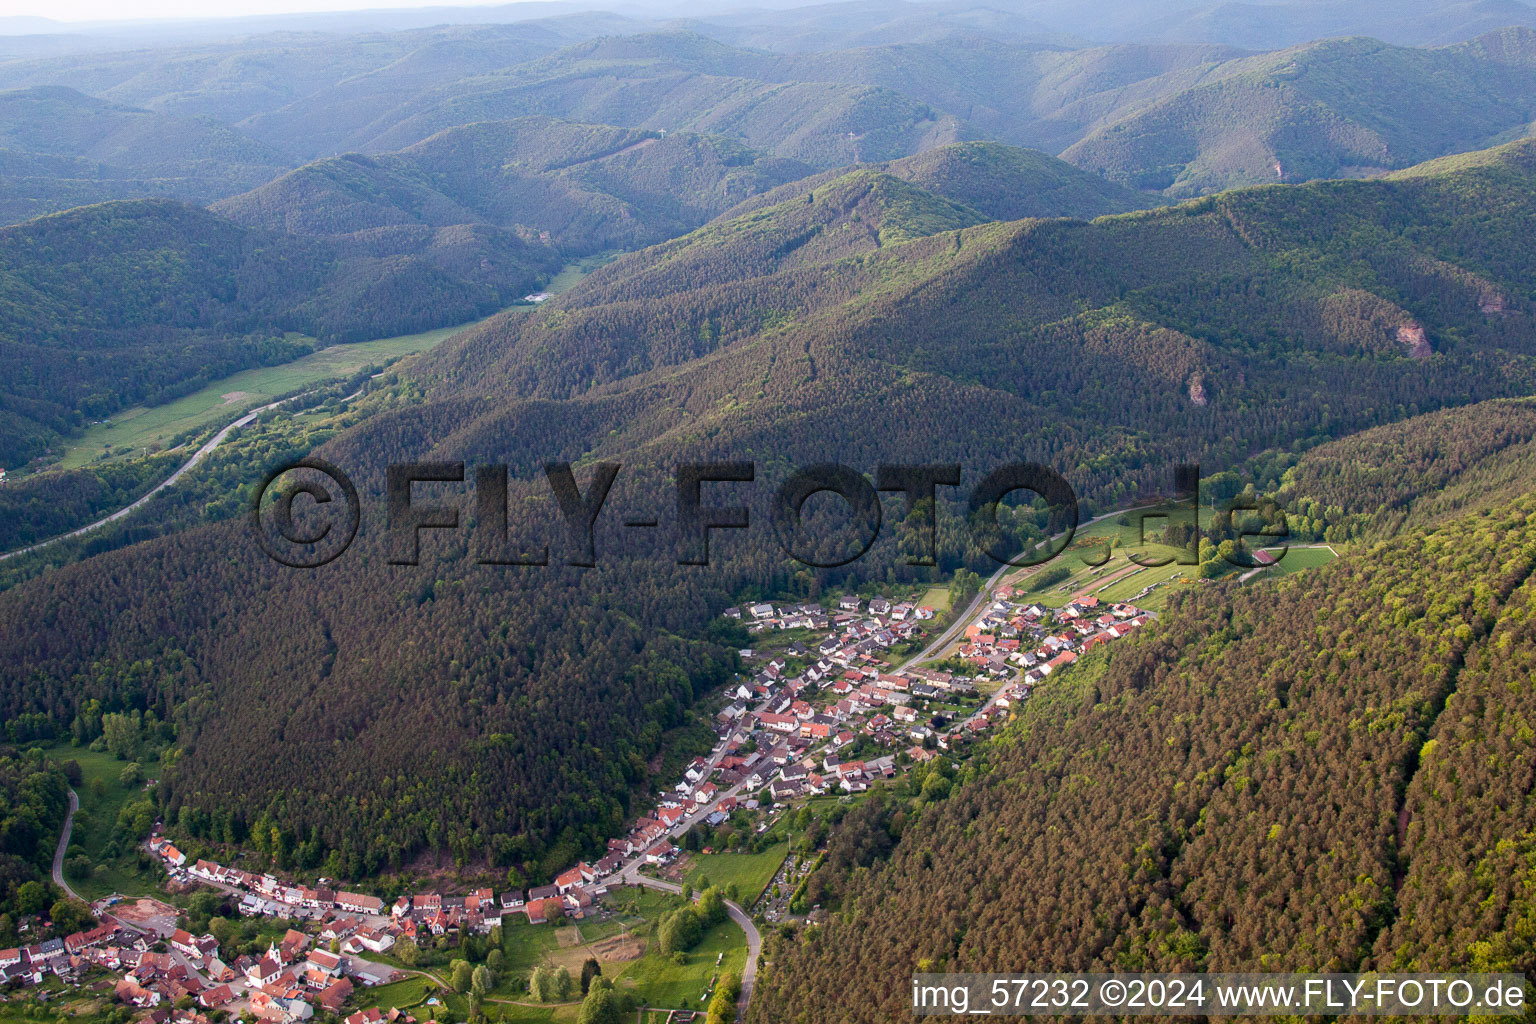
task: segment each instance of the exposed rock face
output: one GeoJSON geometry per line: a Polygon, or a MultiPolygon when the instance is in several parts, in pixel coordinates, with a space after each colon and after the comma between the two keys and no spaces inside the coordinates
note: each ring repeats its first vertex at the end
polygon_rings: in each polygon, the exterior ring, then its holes
{"type": "Polygon", "coordinates": [[[1496,290],[1484,290],[1480,298],[1480,311],[1485,314],[1502,313],[1506,311],[1506,305],[1504,296],[1496,290]]]}
{"type": "Polygon", "coordinates": [[[1188,398],[1194,405],[1204,407],[1209,403],[1203,379],[1203,375],[1197,372],[1190,377],[1188,384],[1188,398]]]}
{"type": "Polygon", "coordinates": [[[1427,358],[1433,351],[1428,340],[1425,329],[1419,324],[1414,322],[1397,327],[1396,336],[1397,341],[1407,347],[1411,357],[1418,359],[1427,358]]]}

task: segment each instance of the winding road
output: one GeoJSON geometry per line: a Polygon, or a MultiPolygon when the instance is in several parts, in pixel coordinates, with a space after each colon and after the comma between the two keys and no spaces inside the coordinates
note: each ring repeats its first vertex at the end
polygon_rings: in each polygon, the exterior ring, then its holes
{"type": "MultiPolygon", "coordinates": [[[[1005,574],[1027,566],[1004,564],[979,588],[977,593],[965,610],[944,632],[902,667],[915,667],[932,660],[974,620],[980,608],[991,599],[991,593],[1005,574]]],[[[1109,518],[1144,509],[1157,507],[1154,504],[1113,510],[1078,524],[1074,531],[1090,526],[1109,518]]],[[[1066,535],[1066,531],[1062,531],[1050,539],[1053,541],[1066,535]]]]}
{"type": "Polygon", "coordinates": [[[52,878],[54,885],[63,890],[70,898],[88,903],[71,888],[65,879],[63,871],[63,863],[72,833],[74,816],[80,805],[76,792],[71,788],[68,793],[68,811],[55,852],[52,865],[52,878]]]}
{"type": "MultiPolygon", "coordinates": [[[[746,934],[748,949],[747,960],[741,978],[741,989],[737,1004],[737,1021],[744,1019],[751,998],[762,945],[761,935],[748,914],[737,904],[729,900],[723,900],[728,915],[746,934]]],[[[651,888],[679,895],[682,890],[680,885],[647,876],[639,872],[641,860],[636,860],[620,872],[620,876],[625,883],[651,888]]]]}
{"type": "MultiPolygon", "coordinates": [[[[194,468],[224,441],[235,430],[249,425],[265,412],[313,393],[315,389],[300,394],[288,396],[251,410],[227,425],[201,446],[191,457],[164,480],[132,503],[100,519],[71,531],[17,550],[0,554],[0,561],[38,551],[61,541],[85,534],[124,517],[146,504],[154,495],[176,483],[181,477],[194,468]]],[[[362,394],[367,385],[340,399],[341,403],[348,402],[362,394]]],[[[372,375],[378,377],[383,373],[372,375]]]]}
{"type": "Polygon", "coordinates": [[[61,541],[82,535],[125,517],[141,507],[162,490],[172,486],[184,475],[195,467],[225,440],[234,430],[249,425],[262,413],[301,396],[292,396],[262,406],[247,413],[226,426],[206,442],[185,462],[168,477],[132,503],[100,519],[71,531],[17,550],[0,554],[0,561],[34,552],[48,547],[61,541]]]}

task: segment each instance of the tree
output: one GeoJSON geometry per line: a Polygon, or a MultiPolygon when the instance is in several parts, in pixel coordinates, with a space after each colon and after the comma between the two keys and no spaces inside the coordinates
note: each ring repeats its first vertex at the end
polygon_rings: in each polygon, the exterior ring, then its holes
{"type": "Polygon", "coordinates": [[[699,940],[702,934],[702,927],[698,915],[692,907],[683,907],[663,917],[658,929],[658,939],[661,951],[665,956],[692,948],[699,940]]]}
{"type": "Polygon", "coordinates": [[[451,978],[451,985],[454,990],[462,994],[470,991],[473,981],[473,967],[468,961],[461,959],[456,959],[450,964],[451,978]]]}
{"type": "Polygon", "coordinates": [[[104,744],[107,750],[120,760],[134,761],[145,746],[146,730],[152,738],[156,721],[152,712],[148,716],[136,710],[120,713],[108,713],[102,716],[104,744]]]}
{"type": "Polygon", "coordinates": [[[500,948],[492,948],[487,956],[486,963],[493,973],[498,975],[502,972],[505,956],[503,952],[500,948]]]}
{"type": "Polygon", "coordinates": [[[611,989],[605,985],[599,984],[591,989],[582,1003],[577,1020],[579,1024],[623,1024],[624,1015],[617,999],[611,989]]]}
{"type": "Polygon", "coordinates": [[[736,1018],[736,1002],[739,997],[741,986],[740,978],[732,972],[727,972],[721,976],[708,1006],[706,1024],[731,1024],[736,1018]]]}
{"type": "Polygon", "coordinates": [[[413,967],[419,962],[420,950],[415,940],[409,937],[403,937],[394,945],[394,954],[399,961],[409,967],[413,967]]]}
{"type": "Polygon", "coordinates": [[[72,899],[62,898],[54,902],[48,913],[56,932],[69,933],[86,930],[95,926],[95,918],[86,904],[72,899]]]}
{"type": "Polygon", "coordinates": [[[583,965],[580,978],[580,990],[584,996],[589,994],[592,982],[594,978],[601,976],[601,968],[599,962],[594,958],[588,958],[583,965]]]}
{"type": "Polygon", "coordinates": [[[568,969],[562,965],[555,969],[554,978],[554,984],[558,1000],[564,1000],[569,999],[575,990],[575,983],[568,969]]]}
{"type": "Polygon", "coordinates": [[[485,964],[474,968],[471,983],[473,991],[478,995],[482,997],[494,987],[495,979],[490,969],[485,964]]]}
{"type": "Polygon", "coordinates": [[[704,927],[708,927],[718,924],[726,919],[726,911],[723,899],[718,889],[710,887],[703,891],[696,905],[696,910],[704,927]]]}
{"type": "Polygon", "coordinates": [[[943,799],[948,796],[951,786],[950,780],[937,772],[931,772],[923,783],[921,791],[921,799],[925,802],[934,802],[943,799]]]}
{"type": "Polygon", "coordinates": [[[48,890],[41,881],[31,880],[24,883],[16,889],[15,905],[18,912],[22,915],[35,915],[40,914],[48,904],[48,890]]]}
{"type": "Polygon", "coordinates": [[[559,998],[555,985],[555,978],[553,969],[543,963],[535,968],[530,979],[529,988],[531,996],[538,1002],[557,1002],[559,998]]]}
{"type": "Polygon", "coordinates": [[[133,761],[124,766],[119,775],[119,783],[126,788],[133,788],[143,781],[143,774],[142,767],[138,762],[133,761]]]}
{"type": "Polygon", "coordinates": [[[208,929],[222,947],[231,947],[238,936],[238,927],[234,922],[227,918],[220,916],[215,916],[209,920],[208,929]]]}

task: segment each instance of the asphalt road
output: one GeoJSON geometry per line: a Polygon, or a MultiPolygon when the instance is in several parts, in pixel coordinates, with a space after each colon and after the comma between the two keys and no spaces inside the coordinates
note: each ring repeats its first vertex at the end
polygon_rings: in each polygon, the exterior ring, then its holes
{"type": "MultiPolygon", "coordinates": [[[[184,463],[166,479],[132,503],[100,519],[74,530],[14,551],[0,554],[0,561],[43,549],[61,541],[85,534],[124,517],[141,507],[160,491],[172,486],[226,440],[230,433],[254,422],[262,413],[313,392],[306,392],[300,395],[290,396],[254,409],[227,425],[205,443],[184,463]]],[[[343,398],[342,402],[349,401],[362,393],[361,389],[343,398]]]]}
{"type": "MultiPolygon", "coordinates": [[[[731,920],[741,927],[747,937],[748,951],[747,961],[742,974],[737,1016],[738,1021],[743,1020],[751,998],[762,945],[761,936],[751,919],[742,908],[732,901],[724,900],[724,904],[731,920]]],[[[643,875],[638,871],[641,862],[637,860],[620,873],[627,883],[673,893],[682,893],[680,885],[643,875]]]]}
{"type": "Polygon", "coordinates": [[[79,806],[77,793],[71,788],[68,794],[68,810],[59,841],[55,851],[52,866],[52,879],[54,884],[65,892],[70,898],[88,903],[71,888],[65,879],[63,871],[63,863],[71,836],[74,816],[79,806]]]}
{"type": "Polygon", "coordinates": [[[184,463],[166,479],[132,503],[104,517],[77,529],[11,552],[0,554],[0,561],[43,549],[63,540],[79,536],[123,518],[142,506],[161,491],[173,485],[186,473],[192,469],[225,440],[231,432],[252,422],[262,413],[283,403],[275,402],[256,409],[227,425],[202,446],[184,463]]]}

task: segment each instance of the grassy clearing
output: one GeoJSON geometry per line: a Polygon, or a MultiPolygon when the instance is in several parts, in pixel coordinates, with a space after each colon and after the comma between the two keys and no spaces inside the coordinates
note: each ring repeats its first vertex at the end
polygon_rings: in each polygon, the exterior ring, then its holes
{"type": "Polygon", "coordinates": [[[559,294],[571,288],[588,274],[612,261],[621,254],[616,251],[584,257],[564,267],[550,282],[545,291],[552,295],[559,294]]]}
{"type": "MultiPolygon", "coordinates": [[[[1149,585],[1192,572],[1196,567],[1178,565],[1175,560],[1164,566],[1146,567],[1131,560],[1132,549],[1124,546],[1111,546],[1109,561],[1097,566],[1086,564],[1085,558],[1097,561],[1104,556],[1104,548],[1100,545],[1072,548],[1048,564],[1047,568],[1063,565],[1071,571],[1068,578],[1041,586],[1032,583],[1040,574],[1017,575],[1008,581],[1019,587],[1022,599],[1051,607],[1060,607],[1078,595],[1085,594],[1109,601],[1131,600],[1149,585]]],[[[1144,544],[1133,551],[1143,562],[1175,558],[1179,552],[1161,544],[1144,544]]],[[[1102,538],[1103,534],[1093,534],[1091,538],[1102,538]]]]}
{"type": "MultiPolygon", "coordinates": [[[[1283,575],[1307,569],[1320,567],[1329,563],[1337,557],[1330,548],[1302,547],[1288,549],[1275,568],[1262,575],[1267,576],[1283,575]]],[[[1271,554],[1278,554],[1278,550],[1272,549],[1271,554]]]]}
{"type": "MultiPolygon", "coordinates": [[[[721,971],[743,972],[746,961],[745,936],[735,924],[728,920],[709,929],[696,947],[685,954],[682,964],[652,948],[640,959],[625,966],[615,983],[621,988],[633,990],[647,1005],[694,1009],[703,1009],[705,1003],[701,998],[709,989],[710,982],[721,971]],[[723,957],[722,961],[717,967],[716,960],[723,957]]],[[[613,976],[605,967],[605,975],[613,976]]]]}
{"type": "MultiPolygon", "coordinates": [[[[702,1009],[702,997],[719,970],[742,971],[746,957],[745,936],[733,922],[726,921],[708,930],[695,948],[684,955],[680,964],[675,957],[663,956],[649,937],[650,926],[666,913],[682,905],[682,897],[654,890],[627,888],[612,894],[606,903],[615,916],[601,922],[581,922],[582,943],[561,946],[554,926],[523,926],[503,931],[508,974],[520,973],[524,976],[541,962],[565,966],[575,976],[588,956],[600,960],[603,975],[647,1005],[702,1009]]],[[[577,1008],[574,1003],[548,1007],[529,1007],[510,1005],[529,1000],[510,980],[507,986],[499,986],[493,997],[510,1002],[486,1003],[507,1021],[574,1021],[577,1008]]]]}
{"type": "Polygon", "coordinates": [[[523,923],[503,923],[503,947],[506,971],[528,974],[552,951],[558,948],[557,929],[547,924],[543,925],[528,924],[524,918],[523,923]]]}
{"type": "MultiPolygon", "coordinates": [[[[162,889],[165,874],[156,867],[145,868],[140,865],[136,844],[130,844],[127,850],[110,851],[113,829],[124,804],[144,793],[144,785],[124,786],[118,779],[127,764],[111,754],[65,744],[48,749],[49,756],[61,762],[73,760],[81,766],[82,782],[76,789],[80,803],[66,856],[66,865],[72,857],[83,854],[94,867],[82,877],[72,872],[66,878],[82,897],[94,899],[116,892],[132,896],[152,895],[163,900],[167,899],[162,889]]],[[[158,775],[159,761],[142,763],[144,778],[151,779],[158,775]]]]}
{"type": "Polygon", "coordinates": [[[547,1022],[562,1022],[575,1021],[579,1012],[578,1006],[570,1005],[540,1007],[513,1005],[488,1001],[482,1006],[489,1019],[505,1021],[509,1024],[547,1024],[547,1022]]]}
{"type": "Polygon", "coordinates": [[[760,853],[724,853],[692,855],[685,880],[697,887],[702,887],[705,877],[711,885],[723,888],[734,883],[740,895],[740,904],[749,907],[767,886],[782,864],[788,850],[788,843],[781,842],[767,848],[760,853]]]}
{"type": "MultiPolygon", "coordinates": [[[[483,320],[424,332],[362,342],[334,345],[283,365],[241,371],[168,403],[153,407],[140,407],[119,411],[105,424],[92,425],[71,444],[55,468],[68,469],[82,468],[107,456],[131,457],[145,450],[162,450],[175,438],[190,431],[202,431],[229,423],[247,410],[269,403],[279,395],[349,376],[370,365],[379,365],[427,350],[483,320]]],[[[593,270],[612,260],[618,254],[602,254],[585,258],[563,268],[546,290],[553,295],[566,291],[593,270]]],[[[511,309],[532,310],[533,306],[515,306],[511,309]]]]}
{"type": "Polygon", "coordinates": [[[108,423],[90,426],[66,451],[58,467],[64,469],[80,468],[101,459],[105,453],[126,450],[126,454],[138,454],[142,449],[161,450],[180,434],[223,426],[248,409],[269,403],[277,396],[326,381],[346,377],[369,365],[382,364],[399,357],[424,351],[473,324],[468,324],[409,335],[349,344],[333,345],[287,364],[241,371],[164,405],[149,408],[139,407],[118,412],[108,423]]]}
{"type": "Polygon", "coordinates": [[[602,920],[589,920],[581,922],[580,929],[583,937],[587,943],[597,943],[603,940],[623,933],[645,929],[647,922],[643,917],[621,913],[602,920]]]}
{"type": "Polygon", "coordinates": [[[950,611],[950,595],[948,586],[932,586],[918,600],[918,605],[932,607],[940,616],[950,611]]]}
{"type": "Polygon", "coordinates": [[[417,975],[372,988],[359,988],[353,997],[353,1002],[360,1008],[377,1005],[386,1011],[395,1007],[403,1009],[414,1007],[424,1002],[429,995],[440,994],[440,989],[427,978],[417,975]]]}

